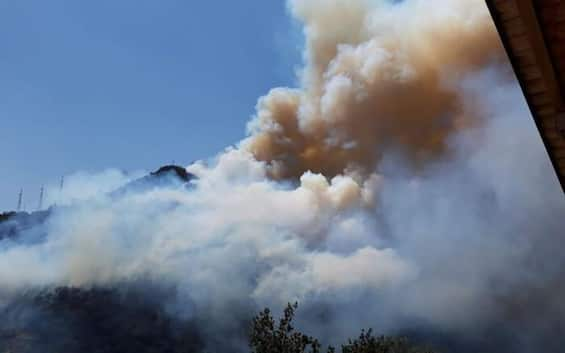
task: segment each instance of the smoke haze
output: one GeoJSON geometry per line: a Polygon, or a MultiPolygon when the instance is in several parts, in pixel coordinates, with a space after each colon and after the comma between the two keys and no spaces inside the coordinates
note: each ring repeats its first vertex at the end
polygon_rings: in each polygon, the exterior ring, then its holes
{"type": "Polygon", "coordinates": [[[513,77],[485,4],[478,0],[408,0],[400,2],[349,0],[290,0],[289,13],[303,24],[305,39],[304,63],[298,88],[275,88],[258,101],[256,114],[248,125],[249,135],[235,148],[227,149],[211,160],[194,163],[186,169],[198,177],[194,188],[160,187],[111,197],[99,194],[129,181],[128,177],[111,172],[105,177],[72,179],[79,192],[69,207],[54,210],[43,228],[47,236],[42,242],[0,241],[0,304],[8,305],[21,293],[64,286],[112,288],[146,282],[169,290],[158,303],[172,318],[197,321],[207,348],[238,352],[247,349],[242,328],[256,310],[265,306],[276,308],[296,299],[300,304],[299,325],[328,343],[340,342],[368,326],[384,333],[408,332],[420,336],[455,339],[459,352],[463,341],[488,352],[557,352],[564,339],[558,333],[565,323],[563,256],[558,249],[563,239],[565,200],[518,86],[513,77]]]}

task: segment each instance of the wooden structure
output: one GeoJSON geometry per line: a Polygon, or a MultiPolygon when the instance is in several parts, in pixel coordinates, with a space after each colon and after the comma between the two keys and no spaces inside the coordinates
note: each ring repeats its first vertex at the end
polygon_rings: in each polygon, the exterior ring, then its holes
{"type": "Polygon", "coordinates": [[[492,16],[521,86],[534,119],[541,135],[562,187],[565,192],[565,0],[486,0],[488,6],[492,16]]]}

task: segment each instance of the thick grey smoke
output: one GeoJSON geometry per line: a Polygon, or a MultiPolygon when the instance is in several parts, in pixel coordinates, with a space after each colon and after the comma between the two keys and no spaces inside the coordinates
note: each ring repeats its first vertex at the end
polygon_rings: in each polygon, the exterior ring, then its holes
{"type": "Polygon", "coordinates": [[[498,346],[499,351],[537,352],[542,344],[549,352],[562,338],[552,332],[564,322],[565,307],[562,303],[565,258],[558,253],[565,225],[565,201],[519,89],[509,71],[484,3],[478,0],[407,0],[399,3],[353,0],[294,0],[288,3],[293,15],[304,23],[307,47],[301,89],[275,89],[259,100],[257,115],[250,124],[250,135],[238,148],[226,150],[208,163],[198,162],[187,168],[199,178],[192,190],[170,187],[128,192],[118,197],[100,196],[54,212],[44,229],[48,236],[41,243],[0,242],[0,300],[7,301],[25,291],[62,286],[105,287],[147,281],[176,289],[161,303],[172,316],[199,320],[211,346],[215,343],[212,332],[236,338],[226,344],[235,351],[244,346],[240,323],[265,304],[275,308],[297,299],[303,307],[299,323],[310,332],[332,341],[354,335],[362,327],[373,327],[382,332],[436,332],[481,342],[500,334],[521,335],[510,340],[516,347],[498,346]]]}

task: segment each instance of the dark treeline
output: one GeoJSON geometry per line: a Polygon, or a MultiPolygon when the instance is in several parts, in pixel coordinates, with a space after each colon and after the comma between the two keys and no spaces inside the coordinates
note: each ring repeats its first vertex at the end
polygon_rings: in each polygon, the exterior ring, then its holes
{"type": "MultiPolygon", "coordinates": [[[[250,345],[253,353],[320,353],[324,352],[322,345],[318,339],[296,330],[292,323],[298,303],[286,307],[282,316],[277,324],[272,316],[270,309],[266,308],[253,319],[250,337],[250,345]]],[[[411,344],[406,337],[382,336],[374,336],[372,330],[362,330],[358,338],[352,339],[341,346],[341,353],[434,353],[431,349],[411,344]]],[[[328,353],[336,353],[336,347],[328,346],[324,351],[328,353]]]]}
{"type": "MultiPolygon", "coordinates": [[[[211,338],[204,335],[197,320],[183,320],[173,317],[163,309],[159,302],[165,294],[155,292],[147,295],[135,289],[114,290],[93,288],[85,289],[63,287],[23,295],[0,312],[0,352],[23,353],[194,353],[208,353],[242,352],[241,348],[207,343],[211,338]]],[[[287,306],[277,324],[269,309],[265,309],[252,318],[244,321],[243,332],[248,332],[249,352],[256,353],[430,353],[433,351],[410,344],[407,339],[398,337],[374,336],[371,330],[364,331],[356,338],[344,343],[339,349],[323,346],[318,340],[295,329],[292,324],[297,304],[287,306]]],[[[222,332],[217,332],[215,341],[222,341],[222,332]]]]}

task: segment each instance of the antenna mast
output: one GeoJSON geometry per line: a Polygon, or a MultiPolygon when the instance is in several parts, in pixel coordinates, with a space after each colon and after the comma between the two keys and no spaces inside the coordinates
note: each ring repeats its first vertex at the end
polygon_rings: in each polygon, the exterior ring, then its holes
{"type": "Polygon", "coordinates": [[[38,210],[41,210],[43,206],[44,189],[44,187],[42,184],[40,191],[38,206],[38,210]]]}
{"type": "Polygon", "coordinates": [[[65,175],[61,176],[60,183],[59,193],[58,197],[58,201],[61,201],[62,197],[62,194],[64,186],[64,176],[65,175]]]}
{"type": "Polygon", "coordinates": [[[17,210],[18,212],[21,211],[22,206],[23,190],[24,189],[20,189],[19,196],[18,194],[18,199],[17,210]]]}

